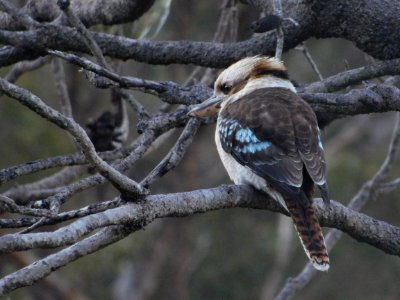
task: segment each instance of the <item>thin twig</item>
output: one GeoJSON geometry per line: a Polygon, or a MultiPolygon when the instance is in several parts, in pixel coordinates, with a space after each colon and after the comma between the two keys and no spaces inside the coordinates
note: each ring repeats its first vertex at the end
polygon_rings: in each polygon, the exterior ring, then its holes
{"type": "Polygon", "coordinates": [[[140,185],[131,179],[120,173],[98,156],[94,147],[86,133],[75,121],[62,115],[57,111],[47,105],[38,97],[26,90],[9,83],[1,78],[0,80],[0,88],[4,93],[20,102],[24,105],[28,107],[39,115],[45,118],[62,129],[67,130],[76,140],[79,144],[83,152],[90,163],[119,190],[122,192],[129,192],[133,196],[143,194],[144,190],[140,185]]]}
{"type": "MultiPolygon", "coordinates": [[[[19,234],[25,234],[31,232],[36,229],[44,225],[45,225],[46,221],[52,219],[50,218],[42,217],[36,222],[30,226],[16,233],[19,234]]],[[[56,213],[52,211],[51,211],[54,215],[56,213]]]]}
{"type": "Polygon", "coordinates": [[[82,257],[99,250],[122,239],[128,235],[129,231],[123,226],[111,226],[89,237],[84,239],[69,247],[38,261],[11,274],[2,278],[0,284],[0,295],[4,295],[20,287],[24,286],[31,285],[37,281],[63,266],[82,257]],[[31,276],[23,276],[26,272],[31,273],[31,276]],[[31,270],[35,270],[32,273],[31,270]]]}
{"type": "Polygon", "coordinates": [[[283,215],[278,215],[277,232],[277,237],[274,256],[272,265],[269,267],[269,271],[262,288],[260,300],[270,300],[276,292],[284,274],[285,268],[290,264],[291,260],[291,255],[293,251],[294,247],[292,246],[293,240],[293,227],[291,218],[289,218],[283,215]]]}
{"type": "MultiPolygon", "coordinates": [[[[0,185],[1,185],[21,176],[32,174],[38,172],[52,168],[62,167],[69,166],[76,166],[81,165],[88,164],[87,159],[83,155],[79,154],[72,155],[67,155],[51,157],[37,160],[6,168],[0,170],[0,185]]],[[[131,150],[129,147],[123,151],[107,152],[99,153],[99,156],[103,159],[107,161],[112,161],[116,159],[119,159],[127,155],[127,153],[131,150]]],[[[63,177],[63,179],[71,177],[63,177]]],[[[65,176],[68,174],[62,174],[65,176]]],[[[63,182],[58,181],[62,184],[63,182]]]]}
{"type": "Polygon", "coordinates": [[[307,60],[316,74],[319,80],[323,80],[323,77],[317,65],[311,55],[307,47],[304,42],[302,45],[296,47],[295,49],[301,51],[305,56],[307,60]]]}
{"type": "Polygon", "coordinates": [[[379,187],[379,193],[388,193],[400,187],[400,178],[397,178],[389,182],[381,184],[379,187]]]}
{"type": "Polygon", "coordinates": [[[99,75],[103,76],[116,82],[123,88],[132,88],[136,90],[140,91],[154,95],[159,96],[163,93],[168,89],[168,84],[170,89],[175,89],[179,87],[171,82],[166,83],[147,80],[137,78],[128,76],[120,76],[114,72],[104,68],[103,67],[88,60],[77,56],[76,55],[64,53],[60,51],[54,50],[49,50],[48,53],[61,58],[69,62],[69,63],[77,65],[83,68],[99,75]]]}
{"type": "MultiPolygon", "coordinates": [[[[278,25],[280,26],[276,29],[276,44],[275,57],[280,60],[282,57],[283,50],[284,44],[284,34],[283,30],[282,25],[278,25]]],[[[281,18],[282,20],[282,7],[281,0],[273,0],[274,14],[281,18]]]]}
{"type": "Polygon", "coordinates": [[[132,94],[127,91],[120,89],[119,91],[124,100],[129,104],[138,115],[140,119],[146,118],[145,119],[151,118],[150,117],[150,115],[144,107],[132,94]]]}
{"type": "Polygon", "coordinates": [[[55,216],[50,211],[41,209],[33,209],[22,206],[17,205],[12,199],[6,196],[2,195],[0,195],[0,201],[8,207],[9,211],[9,212],[16,213],[33,216],[39,217],[43,217],[43,216],[47,217],[51,217],[55,216]]]}
{"type": "Polygon", "coordinates": [[[14,18],[14,20],[19,22],[26,29],[34,29],[41,25],[40,24],[40,23],[33,19],[27,14],[23,13],[21,9],[19,9],[15,6],[7,1],[3,0],[0,0],[0,10],[5,12],[14,18]]]}
{"type": "MultiPolygon", "coordinates": [[[[173,128],[183,126],[186,120],[187,108],[170,114],[148,120],[142,136],[123,149],[109,153],[106,152],[98,154],[104,159],[110,161],[123,158],[119,163],[114,165],[119,171],[123,172],[132,166],[134,162],[141,158],[146,153],[150,153],[152,149],[158,148],[159,143],[158,138],[160,135],[163,142],[167,136],[163,134],[173,128]]],[[[29,174],[52,167],[78,164],[82,164],[86,162],[85,157],[74,155],[76,156],[64,156],[35,161],[6,169],[0,171],[0,182],[7,182],[19,176],[29,174]]],[[[57,190],[55,195],[50,199],[57,199],[62,202],[69,197],[80,191],[105,183],[103,176],[95,175],[57,190]]],[[[20,198],[21,194],[26,198],[29,197],[31,189],[35,187],[34,184],[22,185],[7,192],[7,196],[20,198]]],[[[47,187],[47,181],[43,179],[43,183],[39,181],[41,190],[47,187]]],[[[51,204],[46,200],[43,202],[46,208],[51,204]]],[[[53,181],[48,183],[53,186],[53,181]]],[[[35,189],[32,193],[36,193],[35,189]]]]}
{"type": "Polygon", "coordinates": [[[26,72],[38,69],[50,61],[51,57],[49,56],[45,56],[47,57],[41,57],[35,60],[31,61],[24,61],[20,62],[13,66],[11,70],[4,78],[8,81],[12,83],[16,82],[19,77],[26,72]]]}
{"type": "Polygon", "coordinates": [[[194,136],[201,124],[200,120],[196,119],[191,119],[183,131],[181,135],[175,144],[168,153],[161,161],[146,177],[140,184],[146,188],[147,188],[156,180],[164,175],[168,172],[173,169],[179,164],[185,153],[187,149],[190,145],[192,141],[194,136]]]}
{"type": "Polygon", "coordinates": [[[101,50],[97,43],[93,38],[90,32],[72,10],[68,0],[68,5],[59,5],[67,17],[72,26],[76,28],[83,38],[85,43],[100,64],[102,66],[110,70],[110,67],[105,59],[101,50]]]}
{"type": "Polygon", "coordinates": [[[57,89],[61,102],[61,113],[68,117],[72,117],[72,109],[71,102],[66,82],[64,68],[60,58],[59,60],[58,58],[53,60],[52,65],[57,89]]]}
{"type": "MultiPolygon", "coordinates": [[[[93,38],[90,31],[86,28],[79,18],[75,15],[73,11],[70,7],[70,4],[63,9],[69,21],[73,26],[77,28],[78,32],[82,35],[86,44],[90,48],[92,53],[96,58],[100,65],[101,66],[113,72],[113,70],[104,57],[102,52],[96,41],[93,38]]],[[[131,95],[127,92],[117,88],[117,92],[123,96],[124,100],[131,104],[134,109],[139,115],[141,117],[149,118],[149,114],[139,102],[131,95]]]]}
{"type": "MultiPolygon", "coordinates": [[[[236,4],[234,0],[225,0],[221,5],[220,9],[220,13],[218,22],[217,27],[212,40],[214,42],[233,42],[237,37],[238,16],[237,11],[236,4]]],[[[197,65],[192,72],[188,77],[184,84],[186,86],[193,84],[197,81],[200,81],[200,77],[202,78],[202,82],[206,84],[211,84],[215,80],[213,75],[215,74],[216,70],[209,68],[204,68],[197,65]]]]}
{"type": "Polygon", "coordinates": [[[231,0],[232,2],[231,11],[231,15],[229,27],[229,32],[228,37],[227,37],[230,42],[234,42],[237,41],[239,26],[239,16],[236,0],[231,0]]]}
{"type": "MultiPolygon", "coordinates": [[[[85,190],[105,183],[107,181],[104,177],[97,174],[83,179],[61,188],[57,194],[53,195],[43,201],[50,205],[50,206],[53,211],[58,211],[59,207],[69,198],[77,193],[85,190]]],[[[152,144],[157,137],[153,131],[146,131],[140,138],[137,142],[137,147],[125,158],[116,164],[112,165],[120,172],[126,171],[130,167],[139,159],[143,156],[152,144]]]]}
{"type": "MultiPolygon", "coordinates": [[[[117,207],[121,204],[121,200],[118,196],[117,198],[99,203],[95,203],[78,209],[60,213],[57,215],[49,218],[45,218],[45,221],[43,221],[42,225],[55,225],[64,222],[94,214],[111,209],[117,207]]],[[[0,219],[0,229],[11,228],[17,228],[28,227],[33,225],[42,219],[32,217],[28,218],[24,218],[12,219],[0,219]]]]}

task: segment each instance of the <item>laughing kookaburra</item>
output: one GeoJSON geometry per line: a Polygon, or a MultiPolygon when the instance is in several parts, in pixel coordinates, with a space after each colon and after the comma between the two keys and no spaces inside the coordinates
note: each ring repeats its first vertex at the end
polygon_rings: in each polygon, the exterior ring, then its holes
{"type": "Polygon", "coordinates": [[[320,134],[315,114],[309,105],[298,96],[294,87],[288,78],[288,73],[282,62],[274,58],[256,56],[243,59],[230,66],[220,74],[215,83],[213,97],[194,107],[190,112],[190,116],[205,117],[218,114],[215,139],[219,155],[231,179],[237,184],[247,184],[266,193],[288,210],[292,218],[302,244],[308,257],[315,268],[322,271],[329,270],[329,259],[321,229],[315,212],[312,198],[315,184],[319,187],[323,200],[329,205],[328,187],[326,180],[326,166],[320,134]]]}

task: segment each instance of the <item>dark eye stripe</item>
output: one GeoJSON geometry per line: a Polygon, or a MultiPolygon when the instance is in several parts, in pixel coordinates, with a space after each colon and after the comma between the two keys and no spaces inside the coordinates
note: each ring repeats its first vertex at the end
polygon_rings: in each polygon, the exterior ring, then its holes
{"type": "Polygon", "coordinates": [[[272,70],[264,69],[260,69],[256,71],[255,74],[256,77],[266,75],[272,75],[279,78],[285,79],[289,79],[288,72],[284,70],[272,70]]]}

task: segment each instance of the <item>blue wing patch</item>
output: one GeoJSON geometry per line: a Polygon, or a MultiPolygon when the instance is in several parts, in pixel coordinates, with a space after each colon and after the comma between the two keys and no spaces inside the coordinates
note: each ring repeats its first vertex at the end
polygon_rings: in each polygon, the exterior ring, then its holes
{"type": "Polygon", "coordinates": [[[260,151],[264,150],[271,146],[271,143],[267,141],[266,142],[262,142],[252,143],[244,146],[240,148],[236,146],[236,150],[244,154],[248,153],[252,153],[253,154],[260,151]]]}
{"type": "Polygon", "coordinates": [[[232,147],[232,139],[231,137],[234,131],[235,131],[237,127],[240,127],[240,125],[237,121],[232,119],[218,118],[217,122],[217,126],[220,136],[222,143],[226,146],[230,148],[232,147]]]}
{"type": "Polygon", "coordinates": [[[218,118],[218,122],[217,124],[222,143],[227,147],[232,148],[232,140],[235,146],[234,150],[244,154],[250,153],[253,154],[266,149],[272,145],[270,141],[260,141],[256,136],[252,130],[246,127],[242,127],[236,120],[230,119],[218,118]]]}
{"type": "Polygon", "coordinates": [[[259,141],[252,131],[248,128],[242,128],[237,131],[236,132],[235,136],[236,140],[242,143],[255,143],[259,142],[259,141]]]}

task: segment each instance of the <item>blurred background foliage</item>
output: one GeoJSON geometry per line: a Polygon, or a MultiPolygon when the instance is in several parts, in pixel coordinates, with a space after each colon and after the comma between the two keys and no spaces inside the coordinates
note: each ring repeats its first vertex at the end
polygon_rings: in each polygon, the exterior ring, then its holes
{"type": "MultiPolygon", "coordinates": [[[[264,290],[264,297],[273,297],[288,277],[297,274],[307,261],[297,237],[290,223],[280,220],[280,216],[271,212],[242,209],[229,209],[183,218],[157,220],[145,229],[108,248],[68,265],[34,287],[21,289],[11,294],[11,299],[54,299],[63,296],[51,286],[53,281],[70,291],[62,297],[72,299],[261,299],[264,290]],[[278,273],[273,273],[277,265],[277,245],[286,247],[278,273]],[[278,224],[291,227],[284,233],[288,240],[282,245],[278,233],[278,224]]],[[[374,174],[385,156],[395,117],[394,113],[388,113],[353,117],[337,121],[323,131],[329,171],[329,182],[332,198],[346,204],[366,180],[374,174]]],[[[320,273],[295,299],[400,299],[400,260],[376,249],[345,236],[331,252],[331,270],[327,273],[320,273]]],[[[37,159],[74,152],[73,145],[64,133],[14,101],[3,96],[0,105],[1,139],[0,164],[2,168],[37,159]]],[[[109,28],[95,28],[134,37],[153,38],[159,40],[211,40],[215,31],[219,12],[220,1],[159,0],[154,8],[145,15],[140,22],[109,28]]],[[[202,127],[180,166],[155,184],[151,193],[169,193],[211,187],[230,182],[219,160],[214,144],[214,125],[202,127]]],[[[371,59],[346,40],[310,40],[305,43],[324,77],[367,64],[371,59]]],[[[110,91],[94,89],[75,66],[65,65],[68,87],[72,101],[74,117],[83,125],[110,107],[110,91]]],[[[183,84],[195,66],[155,66],[129,61],[122,65],[121,73],[156,80],[170,80],[183,84]]],[[[60,108],[50,65],[24,75],[16,83],[29,89],[54,107],[60,108]]],[[[367,205],[363,213],[399,226],[400,205],[396,191],[386,197],[377,199],[367,205]]],[[[283,56],[292,78],[301,85],[318,79],[301,51],[291,50],[283,56]]],[[[164,144],[137,163],[131,172],[133,178],[142,178],[165,155],[180,133],[177,129],[164,144]]],[[[79,194],[68,204],[101,201],[117,195],[111,186],[102,186],[93,191],[79,194]]],[[[258,12],[249,6],[239,5],[239,39],[246,39],[251,35],[249,24],[258,18],[258,12]]],[[[27,253],[0,257],[2,274],[9,273],[31,259],[27,253]]],[[[151,112],[156,112],[162,103],[154,97],[137,93],[137,97],[151,112]]],[[[131,125],[131,140],[136,136],[134,112],[130,111],[131,125]]],[[[41,174],[18,179],[18,184],[40,178],[41,174]]],[[[36,251],[37,258],[48,252],[36,251]]],[[[2,69],[1,76],[5,75],[10,69],[2,69]]],[[[392,174],[399,174],[400,168],[396,167],[392,174]]]]}

